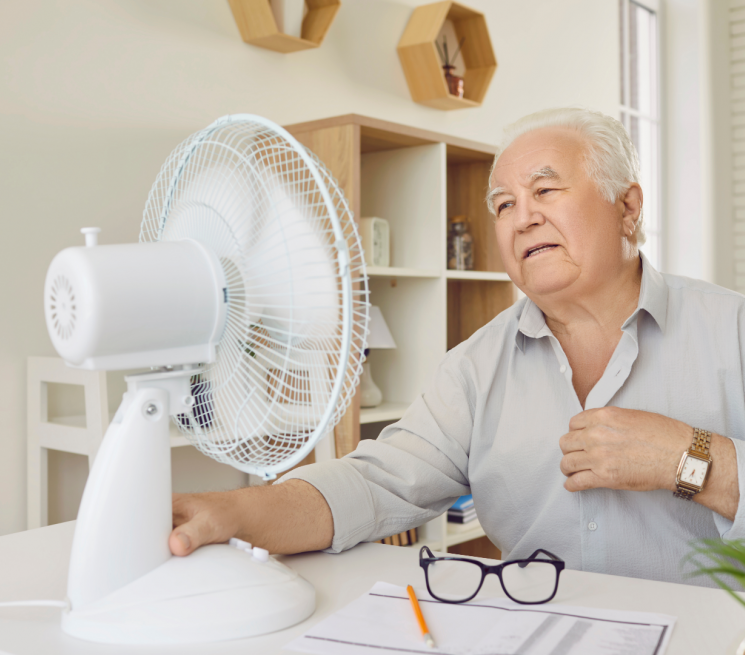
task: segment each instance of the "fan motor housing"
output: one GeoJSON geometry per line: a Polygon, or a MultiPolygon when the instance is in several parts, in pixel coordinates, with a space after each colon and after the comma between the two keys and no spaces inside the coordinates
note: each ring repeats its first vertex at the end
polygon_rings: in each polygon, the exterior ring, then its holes
{"type": "Polygon", "coordinates": [[[45,313],[48,330],[55,349],[68,364],[81,368],[116,370],[144,367],[214,362],[216,355],[216,345],[222,335],[227,312],[227,296],[224,272],[215,254],[202,244],[189,238],[178,241],[67,248],[59,253],[49,266],[45,286],[45,313]]]}

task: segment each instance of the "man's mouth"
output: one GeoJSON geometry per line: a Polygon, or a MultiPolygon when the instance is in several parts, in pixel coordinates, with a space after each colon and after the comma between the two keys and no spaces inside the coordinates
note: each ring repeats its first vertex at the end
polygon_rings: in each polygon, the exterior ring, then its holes
{"type": "Polygon", "coordinates": [[[541,244],[527,250],[523,258],[528,258],[557,247],[557,244],[541,244]]]}

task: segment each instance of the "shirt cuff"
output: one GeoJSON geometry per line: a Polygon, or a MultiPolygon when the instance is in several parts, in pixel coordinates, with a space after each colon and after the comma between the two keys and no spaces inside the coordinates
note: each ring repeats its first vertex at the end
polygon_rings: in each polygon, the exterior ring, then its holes
{"type": "Polygon", "coordinates": [[[338,553],[348,549],[363,541],[369,536],[375,525],[375,516],[373,500],[363,477],[353,466],[344,460],[340,459],[300,467],[282,476],[275,484],[282,483],[292,479],[304,480],[313,486],[323,495],[331,510],[334,526],[334,535],[331,547],[323,552],[338,553]]]}
{"type": "Polygon", "coordinates": [[[729,541],[741,539],[745,539],[745,441],[738,439],[731,439],[735,447],[737,462],[739,495],[739,500],[737,512],[734,521],[728,519],[715,512],[713,514],[716,527],[720,534],[721,538],[729,541]]]}

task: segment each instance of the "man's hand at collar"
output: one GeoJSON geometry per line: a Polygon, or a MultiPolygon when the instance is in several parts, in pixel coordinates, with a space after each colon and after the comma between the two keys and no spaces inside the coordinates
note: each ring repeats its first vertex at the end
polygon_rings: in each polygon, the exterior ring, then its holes
{"type": "MultiPolygon", "coordinates": [[[[572,492],[595,488],[642,491],[664,489],[672,492],[676,490],[675,475],[682,455],[691,445],[693,428],[685,423],[658,414],[609,406],[582,412],[571,419],[568,433],[561,437],[560,446],[564,456],[561,461],[561,472],[568,477],[564,487],[572,492]]],[[[712,434],[711,448],[712,466],[709,478],[703,491],[694,497],[696,501],[729,519],[734,519],[739,501],[739,492],[736,453],[732,440],[717,434],[712,434]]]]}

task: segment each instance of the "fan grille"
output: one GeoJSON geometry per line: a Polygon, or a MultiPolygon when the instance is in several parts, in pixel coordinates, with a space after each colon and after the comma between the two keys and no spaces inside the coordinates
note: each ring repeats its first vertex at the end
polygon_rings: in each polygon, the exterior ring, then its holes
{"type": "Polygon", "coordinates": [[[76,326],[77,316],[76,296],[72,285],[68,278],[62,275],[58,275],[52,283],[48,300],[49,304],[49,312],[56,335],[61,339],[65,341],[69,339],[72,335],[76,326]]]}
{"type": "Polygon", "coordinates": [[[198,449],[214,458],[246,471],[267,474],[285,469],[338,422],[348,406],[360,376],[368,322],[368,288],[361,246],[350,209],[334,178],[319,159],[301,147],[280,128],[254,117],[226,117],[183,142],[166,161],[151,191],[141,227],[140,241],[162,241],[193,237],[212,248],[220,260],[227,282],[228,313],[224,335],[217,348],[217,360],[190,381],[195,402],[192,413],[176,417],[177,426],[198,449]],[[351,275],[351,324],[344,325],[343,296],[351,275]],[[341,347],[348,339],[352,345],[348,356],[341,347]],[[332,407],[334,390],[340,395],[332,407]]]}

